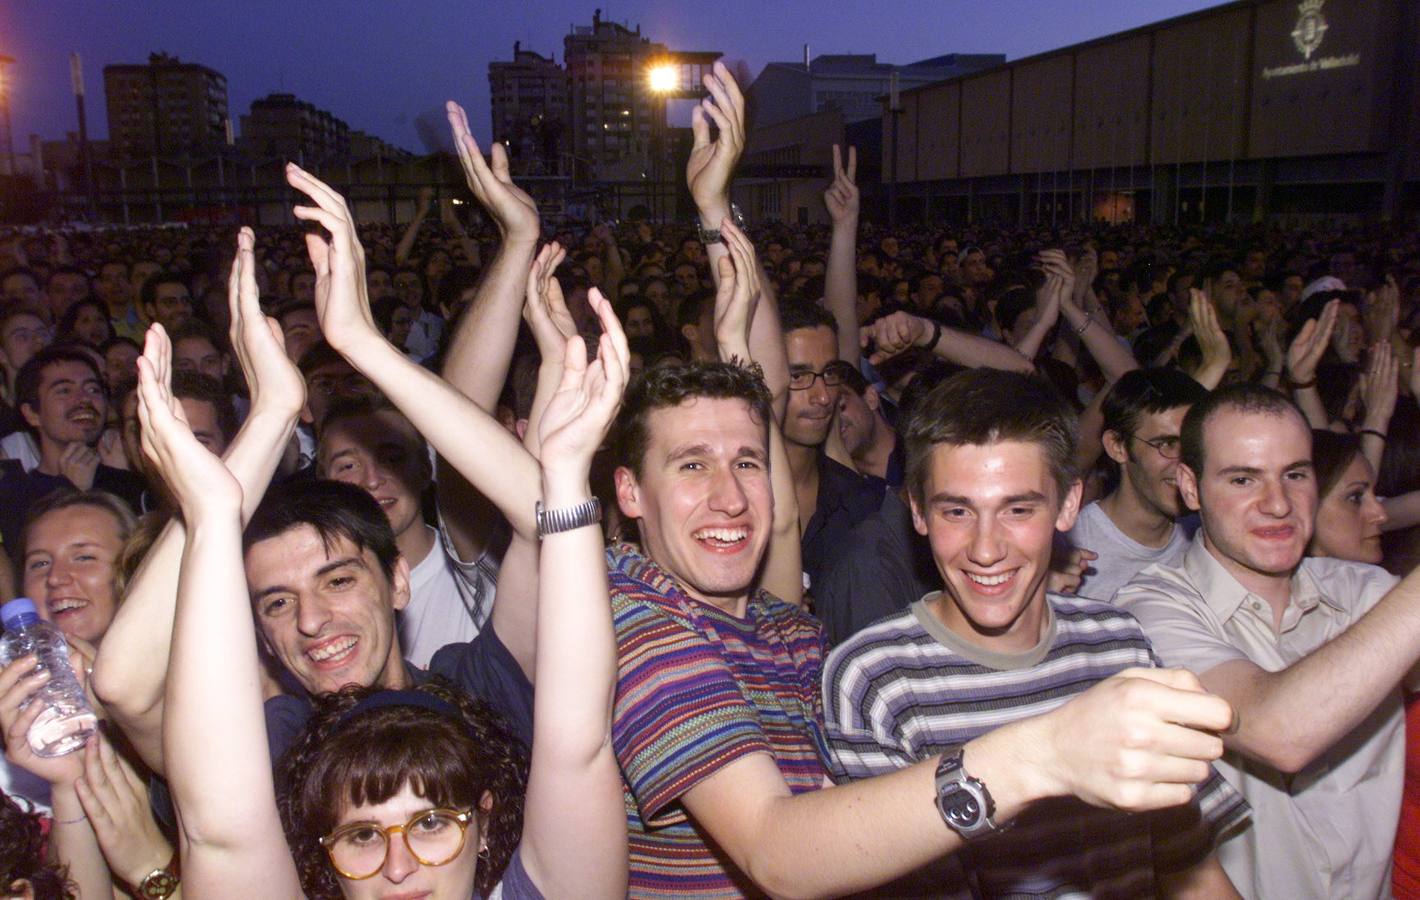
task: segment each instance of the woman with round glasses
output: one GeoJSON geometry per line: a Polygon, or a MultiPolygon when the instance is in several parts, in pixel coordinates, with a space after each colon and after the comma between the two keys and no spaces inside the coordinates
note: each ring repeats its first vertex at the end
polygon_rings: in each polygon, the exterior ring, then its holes
{"type": "MultiPolygon", "coordinates": [[[[500,880],[503,899],[625,896],[627,877],[624,797],[609,734],[617,664],[600,530],[590,516],[570,515],[591,497],[588,481],[591,459],[614,415],[625,383],[628,351],[609,302],[594,293],[592,302],[604,329],[596,361],[590,364],[580,338],[569,340],[562,379],[541,417],[542,503],[550,513],[540,546],[534,739],[525,783],[520,748],[483,704],[439,683],[402,691],[348,689],[327,697],[283,764],[279,805],[267,756],[256,646],[241,554],[241,485],[224,464],[196,442],[167,386],[170,350],[161,328],[152,329],[138,372],[144,451],[176,497],[187,530],[164,705],[163,752],[182,830],[183,893],[196,897],[374,897],[467,898],[487,896],[500,880]]],[[[359,246],[344,202],[328,188],[293,167],[289,179],[311,197],[331,239],[311,252],[317,270],[334,284],[322,302],[322,321],[360,312],[359,246]]],[[[292,590],[325,611],[342,608],[330,595],[356,585],[324,585],[292,590]]],[[[235,278],[243,280],[254,263],[251,233],[242,231],[235,278]]],[[[248,312],[258,316],[253,283],[248,312]]]]}

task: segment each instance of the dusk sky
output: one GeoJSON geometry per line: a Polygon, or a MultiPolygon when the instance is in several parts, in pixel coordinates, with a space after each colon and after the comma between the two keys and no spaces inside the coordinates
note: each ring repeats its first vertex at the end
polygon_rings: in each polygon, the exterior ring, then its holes
{"type": "MultiPolygon", "coordinates": [[[[0,52],[16,58],[8,79],[16,150],[26,147],[31,132],[53,140],[78,127],[67,62],[72,50],[82,54],[91,139],[107,137],[102,68],[110,63],[142,63],[158,49],[225,74],[234,129],[254,99],[279,91],[293,93],[359,128],[418,153],[427,150],[414,127],[417,116],[439,111],[448,97],[466,104],[475,136],[485,143],[490,130],[487,63],[511,58],[513,41],[562,61],[562,40],[573,24],[589,25],[598,1],[538,0],[523,3],[446,0],[6,0],[0,7],[0,52]]],[[[604,18],[642,27],[642,34],[681,50],[720,50],[729,61],[743,60],[756,75],[766,62],[799,60],[806,42],[813,53],[876,53],[880,61],[902,63],[950,52],[1003,52],[1014,59],[1213,6],[1217,0],[910,0],[869,3],[829,3],[818,0],[717,0],[707,3],[637,1],[602,4],[604,18]]]]}

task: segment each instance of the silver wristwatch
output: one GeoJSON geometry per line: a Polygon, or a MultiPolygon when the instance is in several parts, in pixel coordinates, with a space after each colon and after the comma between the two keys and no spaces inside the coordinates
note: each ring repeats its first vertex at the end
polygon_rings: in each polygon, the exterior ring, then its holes
{"type": "Polygon", "coordinates": [[[572,507],[551,510],[545,509],[541,501],[537,501],[535,509],[536,526],[539,539],[547,535],[563,532],[598,523],[602,520],[602,507],[599,498],[593,497],[572,507]]]}
{"type": "Polygon", "coordinates": [[[958,747],[943,754],[936,770],[936,806],[945,823],[967,841],[1004,831],[1006,827],[997,825],[993,818],[995,808],[990,793],[982,782],[968,774],[963,767],[963,748],[958,747]]]}
{"type": "MultiPolygon", "coordinates": [[[[706,245],[723,242],[721,230],[717,228],[707,229],[702,226],[697,217],[696,224],[699,240],[706,245]]],[[[745,221],[740,209],[735,203],[730,202],[730,218],[742,231],[745,227],[745,221]]]]}

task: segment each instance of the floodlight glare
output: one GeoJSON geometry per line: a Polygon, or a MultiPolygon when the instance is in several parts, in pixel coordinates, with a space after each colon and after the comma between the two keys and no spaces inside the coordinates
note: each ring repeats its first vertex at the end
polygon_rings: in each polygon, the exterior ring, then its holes
{"type": "Polygon", "coordinates": [[[652,91],[658,93],[666,93],[676,90],[679,85],[679,76],[676,67],[672,65],[659,65],[652,67],[649,71],[649,85],[652,91]]]}

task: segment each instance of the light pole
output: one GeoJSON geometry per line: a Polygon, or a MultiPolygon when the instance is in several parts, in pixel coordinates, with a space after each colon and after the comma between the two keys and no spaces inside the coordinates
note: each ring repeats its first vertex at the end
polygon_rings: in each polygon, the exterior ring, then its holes
{"type": "Polygon", "coordinates": [[[666,149],[666,102],[667,98],[680,92],[681,88],[679,68],[672,63],[663,61],[652,63],[647,72],[647,83],[650,91],[656,99],[656,108],[654,113],[653,132],[650,146],[652,175],[652,212],[656,221],[664,221],[662,177],[662,158],[666,149]]]}
{"type": "Polygon", "coordinates": [[[16,174],[16,161],[14,153],[11,124],[11,90],[9,82],[7,69],[15,60],[7,55],[0,55],[0,101],[3,105],[3,120],[5,136],[5,144],[6,158],[8,167],[7,174],[12,176],[16,174]]]}

